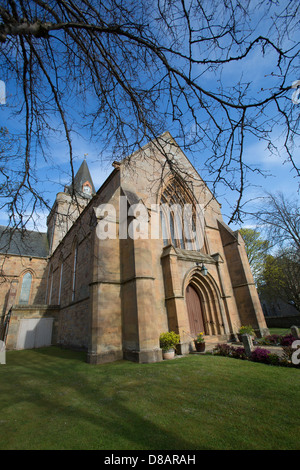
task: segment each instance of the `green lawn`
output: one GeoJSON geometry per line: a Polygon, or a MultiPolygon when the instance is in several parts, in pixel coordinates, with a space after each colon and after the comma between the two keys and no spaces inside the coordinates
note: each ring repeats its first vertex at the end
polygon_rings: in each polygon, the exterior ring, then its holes
{"type": "Polygon", "coordinates": [[[186,357],[154,364],[139,364],[123,361],[104,365],[92,366],[86,363],[84,354],[51,347],[24,351],[9,351],[6,355],[6,365],[0,365],[0,418],[1,430],[0,449],[52,449],[163,450],[228,449],[299,449],[300,370],[271,366],[222,357],[215,357],[207,355],[186,357]]]}
{"type": "Polygon", "coordinates": [[[291,332],[290,328],[269,328],[270,335],[271,334],[286,335],[291,333],[291,332]]]}

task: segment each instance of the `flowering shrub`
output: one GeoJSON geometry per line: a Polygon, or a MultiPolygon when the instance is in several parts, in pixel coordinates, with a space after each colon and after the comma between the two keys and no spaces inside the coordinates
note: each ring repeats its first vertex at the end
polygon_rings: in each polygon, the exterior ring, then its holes
{"type": "Polygon", "coordinates": [[[295,341],[295,339],[292,334],[287,334],[283,336],[282,335],[272,334],[274,335],[269,335],[259,339],[256,342],[256,344],[261,345],[267,345],[272,346],[270,345],[276,346],[276,345],[284,347],[288,347],[292,345],[293,341],[295,341]]]}
{"type": "Polygon", "coordinates": [[[235,347],[232,348],[232,354],[231,352],[232,357],[239,359],[243,359],[243,360],[247,359],[247,356],[244,348],[242,347],[233,348],[235,347]]]}
{"type": "Polygon", "coordinates": [[[242,347],[238,347],[236,348],[227,344],[218,344],[214,349],[214,354],[222,356],[228,356],[240,359],[247,359],[246,352],[245,354],[245,349],[242,347]]]}
{"type": "Polygon", "coordinates": [[[252,361],[257,362],[268,363],[268,357],[271,353],[267,350],[262,348],[257,348],[253,351],[252,352],[250,357],[252,361]]]}
{"type": "Polygon", "coordinates": [[[283,352],[281,360],[284,365],[289,365],[292,358],[292,355],[295,350],[290,346],[282,346],[283,352]]]}
{"type": "Polygon", "coordinates": [[[199,343],[203,343],[204,341],[204,333],[202,332],[200,333],[199,333],[195,340],[195,342],[199,343]]]}
{"type": "Polygon", "coordinates": [[[270,345],[278,345],[280,344],[281,336],[277,334],[272,334],[274,335],[269,335],[262,339],[265,340],[261,343],[263,344],[270,345]]]}
{"type": "MultiPolygon", "coordinates": [[[[270,353],[267,357],[267,363],[273,365],[281,365],[282,360],[281,359],[278,355],[274,353],[270,353]]],[[[286,365],[284,364],[282,363],[282,365],[286,365]]]]}
{"type": "Polygon", "coordinates": [[[239,334],[241,335],[246,334],[248,334],[252,336],[255,336],[254,330],[252,326],[250,325],[246,325],[248,326],[241,326],[239,330],[239,334]]]}
{"type": "Polygon", "coordinates": [[[230,356],[232,348],[230,345],[226,344],[217,344],[217,345],[214,349],[214,354],[222,356],[230,356]]]}
{"type": "Polygon", "coordinates": [[[291,345],[282,347],[283,353],[280,357],[277,353],[272,353],[268,350],[263,348],[258,347],[251,353],[250,357],[247,356],[244,347],[234,347],[228,344],[217,344],[213,351],[214,355],[231,357],[239,359],[248,360],[261,363],[272,365],[281,366],[296,367],[300,368],[300,365],[296,365],[291,362],[292,355],[295,350],[290,346],[291,345]]]}
{"type": "Polygon", "coordinates": [[[292,344],[295,340],[294,336],[291,334],[287,334],[289,335],[286,335],[282,337],[281,336],[280,345],[283,346],[291,346],[292,344]]]}
{"type": "Polygon", "coordinates": [[[161,333],[160,338],[160,347],[165,351],[169,350],[170,349],[175,349],[176,345],[180,342],[180,336],[174,332],[173,331],[169,332],[161,333]]]}

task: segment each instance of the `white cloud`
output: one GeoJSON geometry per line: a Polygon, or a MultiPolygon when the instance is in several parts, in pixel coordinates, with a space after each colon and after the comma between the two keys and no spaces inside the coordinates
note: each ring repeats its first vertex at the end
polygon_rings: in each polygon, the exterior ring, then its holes
{"type": "MultiPolygon", "coordinates": [[[[268,169],[271,173],[273,167],[282,166],[287,159],[288,159],[288,155],[284,146],[283,136],[274,136],[272,139],[273,144],[278,148],[276,149],[268,148],[268,143],[262,140],[250,145],[246,147],[244,155],[244,160],[246,164],[253,165],[258,165],[262,167],[262,169],[268,169]]],[[[293,158],[296,164],[300,164],[300,153],[298,148],[296,148],[293,154],[293,158]]]]}

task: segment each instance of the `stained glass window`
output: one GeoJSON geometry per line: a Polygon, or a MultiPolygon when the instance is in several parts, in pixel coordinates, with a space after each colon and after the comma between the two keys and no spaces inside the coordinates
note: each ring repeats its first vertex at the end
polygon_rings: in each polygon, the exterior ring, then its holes
{"type": "Polygon", "coordinates": [[[19,304],[28,304],[29,302],[30,292],[32,280],[32,274],[29,272],[27,272],[23,277],[21,290],[19,300],[19,304]]]}

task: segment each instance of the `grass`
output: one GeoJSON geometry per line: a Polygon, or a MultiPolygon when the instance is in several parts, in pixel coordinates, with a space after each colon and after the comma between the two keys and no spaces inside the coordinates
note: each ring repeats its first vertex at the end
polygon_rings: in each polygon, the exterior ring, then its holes
{"type": "Polygon", "coordinates": [[[269,328],[269,331],[271,335],[273,334],[282,335],[286,335],[291,333],[291,332],[290,328],[269,328]]]}
{"type": "Polygon", "coordinates": [[[215,357],[207,355],[186,357],[154,364],[138,364],[125,361],[95,366],[86,363],[84,354],[54,347],[31,350],[6,352],[6,365],[0,365],[0,418],[1,430],[0,449],[85,449],[130,450],[261,449],[299,449],[299,434],[300,370],[283,368],[222,357],[215,357]]]}

